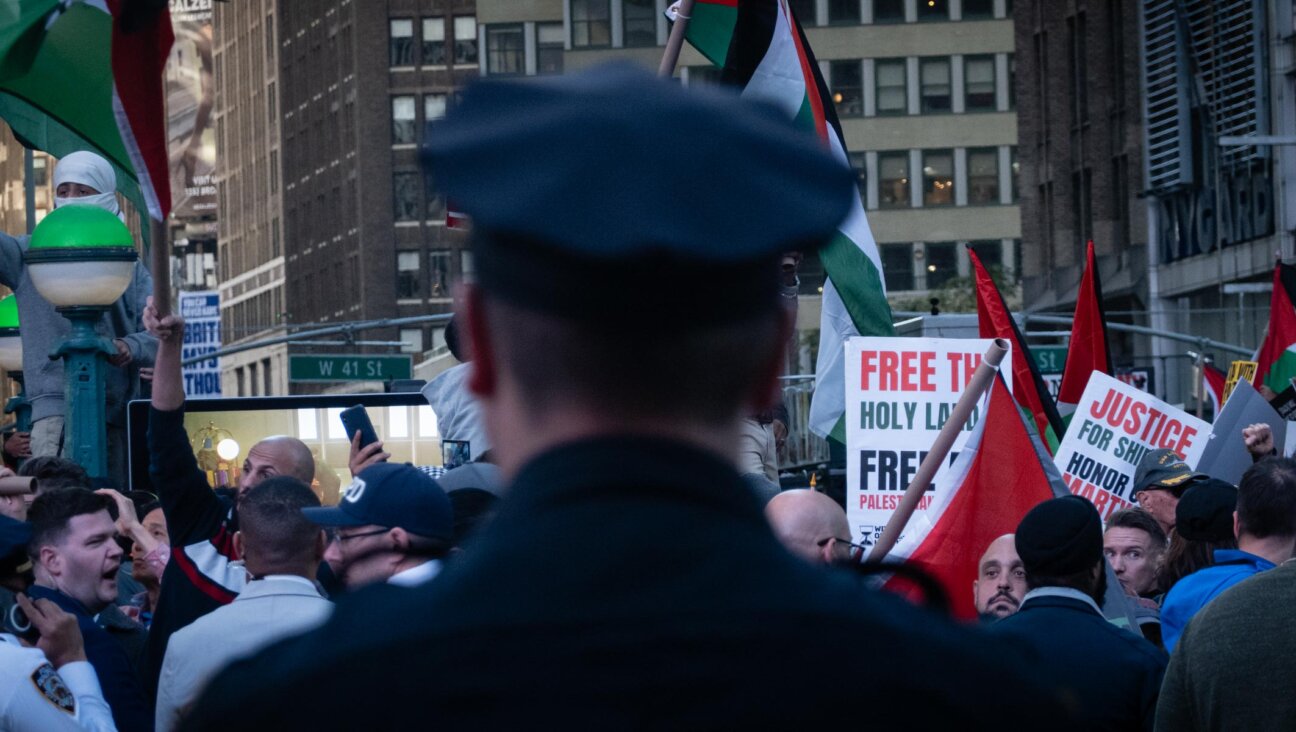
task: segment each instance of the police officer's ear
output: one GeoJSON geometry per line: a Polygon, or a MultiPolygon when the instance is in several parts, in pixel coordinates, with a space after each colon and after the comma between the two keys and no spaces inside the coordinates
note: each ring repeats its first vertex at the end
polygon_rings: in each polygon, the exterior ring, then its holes
{"type": "Polygon", "coordinates": [[[386,535],[391,541],[394,549],[401,553],[408,553],[410,546],[410,539],[408,533],[402,528],[397,527],[391,529],[386,535]]]}
{"type": "Polygon", "coordinates": [[[232,538],[233,545],[236,556],[242,557],[246,556],[244,538],[241,531],[236,531],[232,538]]]}
{"type": "Polygon", "coordinates": [[[462,337],[467,339],[469,351],[472,355],[472,366],[468,383],[469,390],[478,397],[489,397],[494,395],[498,382],[498,358],[489,339],[489,328],[484,300],[485,296],[480,288],[471,284],[463,284],[461,300],[464,304],[462,337]]]}
{"type": "Polygon", "coordinates": [[[752,343],[752,357],[758,359],[761,367],[755,384],[753,393],[749,398],[751,402],[748,412],[761,412],[776,408],[781,403],[782,393],[779,378],[783,371],[785,361],[786,345],[794,332],[795,324],[795,312],[781,307],[778,312],[778,325],[776,329],[776,336],[765,343],[752,343]]]}

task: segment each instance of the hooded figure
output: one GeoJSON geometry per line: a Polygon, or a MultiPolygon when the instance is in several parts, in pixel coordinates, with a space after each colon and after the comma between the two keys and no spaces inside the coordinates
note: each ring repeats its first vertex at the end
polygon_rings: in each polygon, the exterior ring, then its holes
{"type": "MultiPolygon", "coordinates": [[[[22,328],[24,376],[26,396],[32,405],[31,455],[64,455],[64,361],[49,359],[50,352],[70,334],[71,324],[38,292],[28,275],[22,258],[30,243],[27,235],[16,238],[0,232],[0,283],[15,291],[22,328]]],[[[132,280],[124,295],[105,313],[97,327],[99,334],[113,340],[119,354],[109,362],[118,368],[109,370],[105,382],[109,476],[119,487],[126,486],[125,404],[138,390],[138,369],[153,364],[157,346],[156,339],[144,332],[141,316],[147,298],[152,292],[152,279],[147,269],[137,261],[132,280]]],[[[122,218],[122,212],[116,196],[116,176],[110,163],[95,153],[80,150],[63,158],[54,169],[55,205],[84,204],[96,205],[122,218]]]]}

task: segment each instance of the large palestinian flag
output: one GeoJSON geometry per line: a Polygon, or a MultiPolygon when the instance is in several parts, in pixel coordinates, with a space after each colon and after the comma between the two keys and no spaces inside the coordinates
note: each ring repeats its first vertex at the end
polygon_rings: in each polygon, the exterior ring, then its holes
{"type": "Polygon", "coordinates": [[[1281,392],[1290,385],[1290,379],[1296,376],[1296,306],[1296,268],[1279,261],[1274,269],[1269,322],[1265,338],[1257,355],[1258,368],[1255,379],[1256,384],[1264,384],[1276,393],[1281,392]]]}
{"type": "MultiPolygon", "coordinates": [[[[848,164],[844,140],[830,95],[802,29],[785,0],[696,0],[686,34],[688,41],[721,70],[721,82],[741,87],[743,96],[773,102],[822,140],[844,164],[848,164]]],[[[816,368],[816,387],[810,411],[810,427],[815,433],[844,442],[844,346],[847,339],[859,335],[894,336],[890,307],[887,303],[880,257],[862,206],[858,201],[836,236],[819,254],[827,275],[823,293],[820,339],[816,368]]]]}
{"type": "Polygon", "coordinates": [[[166,3],[155,0],[0,0],[0,116],[26,145],[58,157],[89,148],[105,157],[116,169],[119,190],[154,219],[163,220],[171,209],[164,109],[163,70],[174,38],[166,3]]]}
{"type": "Polygon", "coordinates": [[[979,334],[981,338],[1003,338],[1010,341],[1014,390],[1014,396],[1021,407],[1031,418],[1038,433],[1051,453],[1055,451],[1065,429],[1053,400],[1044,383],[1023,335],[1014,320],[1000,291],[975,252],[969,246],[968,255],[975,272],[979,334]]]}

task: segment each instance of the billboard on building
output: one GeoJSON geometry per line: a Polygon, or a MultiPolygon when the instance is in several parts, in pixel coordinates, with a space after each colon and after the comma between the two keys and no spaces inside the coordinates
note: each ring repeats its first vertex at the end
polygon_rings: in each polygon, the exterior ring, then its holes
{"type": "Polygon", "coordinates": [[[166,85],[168,120],[168,146],[173,204],[172,216],[181,220],[214,216],[216,212],[215,161],[215,132],[212,114],[214,103],[212,0],[170,0],[170,10],[175,38],[166,69],[166,85]]]}

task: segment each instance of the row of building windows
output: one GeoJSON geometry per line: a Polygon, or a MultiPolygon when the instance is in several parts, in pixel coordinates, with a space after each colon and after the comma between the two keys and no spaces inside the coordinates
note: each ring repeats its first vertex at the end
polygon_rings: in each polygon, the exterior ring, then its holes
{"type": "Polygon", "coordinates": [[[394,68],[410,68],[418,66],[443,67],[449,65],[475,65],[479,63],[476,16],[455,16],[448,28],[445,17],[421,18],[418,24],[420,32],[417,41],[415,34],[415,20],[410,18],[397,18],[389,20],[389,65],[394,68]]]}
{"type": "Polygon", "coordinates": [[[442,93],[430,93],[422,95],[422,116],[421,125],[418,115],[418,97],[414,95],[396,95],[391,98],[392,145],[417,144],[420,138],[419,133],[427,123],[444,117],[449,106],[452,102],[452,94],[442,93]]]}
{"type": "Polygon", "coordinates": [[[1009,111],[1016,102],[1013,91],[1014,61],[1012,53],[923,57],[832,60],[827,62],[827,79],[839,118],[846,117],[1009,111]]]}
{"type": "Polygon", "coordinates": [[[489,25],[485,27],[486,53],[485,72],[490,75],[536,75],[561,74],[563,70],[563,53],[564,49],[563,24],[559,22],[542,23],[523,23],[489,25]]]}
{"type": "Polygon", "coordinates": [[[398,300],[445,299],[451,297],[451,284],[472,272],[471,251],[464,249],[443,248],[427,250],[403,250],[396,253],[396,296],[398,300]],[[457,273],[452,267],[458,252],[459,268],[457,273]]]}
{"type": "Polygon", "coordinates": [[[968,277],[971,273],[966,247],[970,246],[987,267],[1016,273],[1020,271],[1020,239],[997,240],[965,241],[883,243],[878,246],[888,293],[939,289],[957,277],[968,277]]]}
{"type": "Polygon", "coordinates": [[[393,177],[393,210],[394,220],[398,223],[410,223],[422,221],[432,224],[443,225],[446,217],[446,206],[444,197],[438,193],[432,175],[426,171],[422,173],[416,172],[394,172],[393,177]]]}
{"type": "Polygon", "coordinates": [[[1011,204],[1017,201],[1019,169],[1015,147],[1009,146],[949,148],[850,153],[850,161],[858,176],[861,197],[868,209],[896,209],[926,207],[1011,204]]]}

